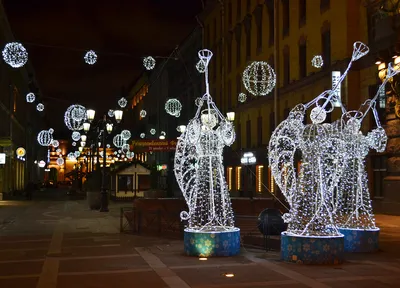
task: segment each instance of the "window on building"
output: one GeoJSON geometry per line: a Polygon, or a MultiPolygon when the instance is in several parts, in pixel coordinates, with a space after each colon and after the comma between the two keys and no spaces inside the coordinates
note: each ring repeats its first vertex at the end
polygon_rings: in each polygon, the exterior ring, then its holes
{"type": "Polygon", "coordinates": [[[273,8],[269,9],[268,8],[269,14],[268,16],[269,20],[269,46],[272,46],[274,43],[274,35],[275,31],[274,26],[275,25],[274,20],[274,12],[273,8]]]}
{"type": "Polygon", "coordinates": [[[305,42],[299,45],[299,77],[300,79],[306,77],[307,75],[307,59],[306,44],[305,42]]]}
{"type": "Polygon", "coordinates": [[[228,41],[227,46],[227,64],[228,72],[230,72],[232,68],[232,41],[228,41]]]}
{"type": "Polygon", "coordinates": [[[236,62],[237,66],[239,66],[241,61],[241,33],[238,33],[238,36],[236,38],[236,62]]]}
{"type": "Polygon", "coordinates": [[[226,176],[228,185],[228,190],[231,191],[232,191],[232,172],[233,168],[231,167],[227,167],[227,171],[226,175],[227,174],[226,176]]]}
{"type": "Polygon", "coordinates": [[[331,63],[331,36],[330,29],[324,31],[321,36],[322,40],[322,55],[324,63],[323,67],[327,68],[330,67],[331,63]]]}
{"type": "Polygon", "coordinates": [[[228,103],[227,109],[229,112],[232,108],[232,84],[230,78],[228,81],[227,93],[228,103]]]}
{"type": "Polygon", "coordinates": [[[241,0],[237,0],[237,21],[238,23],[241,19],[241,0]]]}
{"type": "Polygon", "coordinates": [[[257,146],[260,147],[262,146],[262,128],[263,130],[262,123],[262,118],[260,115],[257,119],[257,146]]]}
{"type": "Polygon", "coordinates": [[[251,120],[247,120],[246,123],[246,148],[251,148],[251,120]]]}
{"type": "Polygon", "coordinates": [[[258,12],[259,14],[257,18],[256,17],[257,23],[257,53],[261,53],[262,51],[262,41],[263,37],[262,33],[262,18],[263,10],[262,8],[258,10],[260,12],[258,12]]]}
{"type": "Polygon", "coordinates": [[[306,0],[299,0],[299,27],[301,27],[305,25],[306,23],[306,0]]]}
{"type": "Polygon", "coordinates": [[[242,177],[241,172],[242,167],[241,166],[237,166],[236,169],[236,190],[239,191],[241,190],[241,182],[242,184],[241,177],[242,177]]]}
{"type": "Polygon", "coordinates": [[[230,1],[228,4],[228,19],[229,27],[233,26],[232,25],[232,4],[230,1]]]}
{"type": "Polygon", "coordinates": [[[330,0],[320,0],[320,9],[321,13],[329,9],[330,7],[330,0]]]}
{"type": "Polygon", "coordinates": [[[283,65],[284,71],[283,83],[284,85],[288,85],[290,82],[290,54],[288,46],[287,48],[286,46],[283,52],[283,65]]]}
{"type": "Polygon", "coordinates": [[[283,16],[283,27],[282,25],[283,29],[283,37],[285,37],[289,35],[290,19],[289,11],[290,11],[289,5],[289,1],[287,0],[282,0],[282,6],[283,12],[282,10],[283,16]]]}
{"type": "Polygon", "coordinates": [[[268,168],[268,188],[271,193],[274,193],[274,180],[271,172],[271,168],[268,168]]]}
{"type": "Polygon", "coordinates": [[[263,176],[264,166],[262,165],[257,165],[256,168],[256,189],[257,193],[262,193],[263,189],[263,176]]]}
{"type": "Polygon", "coordinates": [[[273,130],[274,132],[275,126],[275,113],[273,112],[270,113],[269,121],[270,135],[272,135],[273,130]]]}
{"type": "Polygon", "coordinates": [[[249,31],[251,30],[247,31],[246,36],[246,58],[248,61],[251,57],[251,31],[249,31]]]}

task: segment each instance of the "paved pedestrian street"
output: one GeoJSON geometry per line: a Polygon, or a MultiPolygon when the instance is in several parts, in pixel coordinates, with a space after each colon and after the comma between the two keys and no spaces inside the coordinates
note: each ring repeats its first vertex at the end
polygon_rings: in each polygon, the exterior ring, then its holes
{"type": "Polygon", "coordinates": [[[197,288],[214,287],[239,287],[243,288],[258,287],[399,287],[400,279],[400,217],[377,215],[377,221],[381,229],[381,252],[374,254],[347,255],[347,262],[338,266],[308,266],[284,263],[279,260],[279,253],[243,248],[240,256],[228,258],[210,258],[205,261],[183,255],[182,241],[125,234],[119,234],[119,211],[121,204],[112,204],[109,214],[87,210],[85,201],[50,201],[16,202],[2,201],[0,207],[0,287],[47,288],[115,287],[122,288],[143,287],[147,288],[170,287],[193,287],[197,288]],[[233,273],[235,277],[226,277],[227,273],[233,273]]]}

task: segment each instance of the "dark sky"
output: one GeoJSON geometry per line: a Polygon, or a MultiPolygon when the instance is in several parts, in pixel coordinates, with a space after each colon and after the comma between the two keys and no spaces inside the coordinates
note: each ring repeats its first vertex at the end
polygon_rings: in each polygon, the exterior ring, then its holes
{"type": "Polygon", "coordinates": [[[120,97],[122,86],[128,87],[143,71],[142,57],[150,55],[155,56],[166,56],[198,25],[195,17],[202,9],[201,0],[111,0],[107,1],[79,0],[44,0],[36,1],[7,0],[3,1],[11,28],[17,41],[21,42],[27,48],[30,61],[35,69],[37,82],[45,99],[47,115],[54,119],[55,129],[62,128],[64,111],[70,104],[79,103],[100,112],[116,108],[116,99],[120,97]],[[98,62],[92,66],[85,63],[83,59],[86,50],[95,50],[98,55],[98,62]]]}

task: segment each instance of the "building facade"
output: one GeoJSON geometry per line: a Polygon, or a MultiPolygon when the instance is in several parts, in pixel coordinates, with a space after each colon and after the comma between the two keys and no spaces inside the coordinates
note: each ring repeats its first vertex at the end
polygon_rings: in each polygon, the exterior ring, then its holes
{"type": "MultiPolygon", "coordinates": [[[[274,192],[274,187],[268,167],[267,148],[270,136],[277,124],[287,116],[291,108],[300,103],[306,103],[322,92],[332,87],[333,73],[343,73],[351,57],[355,40],[370,45],[371,51],[368,56],[361,59],[355,63],[341,87],[341,99],[348,110],[357,109],[363,101],[373,96],[380,81],[376,61],[379,51],[377,43],[372,37],[371,32],[373,9],[368,6],[365,1],[327,0],[242,0],[225,0],[223,1],[209,1],[201,16],[204,26],[204,46],[212,50],[218,56],[211,61],[211,91],[216,102],[223,112],[235,111],[236,115],[235,123],[237,139],[231,151],[227,152],[224,159],[229,187],[232,193],[239,192],[256,196],[269,195],[274,192]],[[265,61],[275,70],[277,83],[274,90],[266,96],[255,97],[246,91],[242,81],[242,73],[252,61],[265,61]],[[253,165],[245,167],[240,163],[244,152],[253,152],[257,160],[253,165]],[[316,68],[311,65],[311,60],[316,55],[321,55],[324,62],[323,68],[316,68]],[[238,101],[238,93],[245,93],[248,99],[243,103],[238,101]]],[[[374,196],[382,197],[384,188],[384,175],[373,175],[372,171],[377,164],[369,161],[371,171],[371,190],[374,196]]],[[[336,120],[340,113],[339,109],[335,109],[328,121],[336,120]]],[[[364,124],[365,129],[373,128],[369,118],[364,124]]],[[[394,43],[386,45],[391,47],[394,43]]]]}

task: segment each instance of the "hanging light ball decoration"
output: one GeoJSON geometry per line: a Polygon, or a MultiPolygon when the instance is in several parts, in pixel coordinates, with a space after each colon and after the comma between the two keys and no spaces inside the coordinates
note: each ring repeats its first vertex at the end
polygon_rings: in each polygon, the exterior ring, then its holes
{"type": "Polygon", "coordinates": [[[150,131],[151,136],[152,135],[155,135],[156,133],[156,131],[153,127],[150,131]]]}
{"type": "Polygon", "coordinates": [[[22,67],[27,63],[28,59],[28,55],[27,51],[23,45],[19,43],[15,42],[11,42],[6,44],[2,52],[3,58],[5,62],[9,65],[14,68],[18,68],[22,67]]]}
{"type": "Polygon", "coordinates": [[[64,165],[64,159],[60,157],[60,159],[59,157],[56,161],[56,163],[60,166],[64,165]]]}
{"type": "Polygon", "coordinates": [[[276,84],[276,76],[275,72],[271,66],[267,62],[261,61],[256,61],[247,66],[243,73],[243,78],[242,76],[243,83],[247,91],[255,96],[264,96],[268,94],[272,91],[276,84]]]}
{"type": "Polygon", "coordinates": [[[108,145],[107,143],[106,148],[110,148],[111,147],[109,143],[108,145]]]}
{"type": "Polygon", "coordinates": [[[142,118],[146,117],[147,113],[146,110],[141,110],[140,113],[139,112],[141,118],[142,118]]]}
{"type": "Polygon", "coordinates": [[[70,160],[75,160],[76,157],[75,157],[74,153],[70,152],[69,154],[68,152],[67,158],[70,160]]]}
{"type": "Polygon", "coordinates": [[[90,65],[94,65],[97,61],[97,55],[93,50],[90,50],[85,54],[84,58],[85,62],[90,65]]]}
{"type": "Polygon", "coordinates": [[[37,137],[37,139],[38,143],[42,146],[47,146],[51,145],[51,144],[53,140],[53,136],[51,130],[44,130],[40,131],[37,137]]]}
{"type": "Polygon", "coordinates": [[[141,133],[140,135],[140,139],[141,137],[142,139],[145,138],[145,133],[141,133]]]}
{"type": "Polygon", "coordinates": [[[59,153],[59,155],[62,151],[59,147],[56,151],[56,153],[59,153]]]}
{"type": "Polygon", "coordinates": [[[165,104],[165,109],[167,113],[173,116],[178,117],[180,116],[180,113],[182,109],[182,105],[178,99],[172,98],[173,99],[168,99],[165,104]]]}
{"type": "Polygon", "coordinates": [[[247,99],[247,95],[243,93],[239,93],[238,97],[238,101],[242,103],[244,103],[247,99]]]}
{"type": "Polygon", "coordinates": [[[29,103],[33,103],[35,101],[36,97],[34,93],[31,92],[27,94],[26,97],[26,101],[29,103]]]}
{"type": "Polygon", "coordinates": [[[38,103],[36,107],[37,111],[41,112],[44,111],[44,104],[40,103],[39,104],[38,103]]]}
{"type": "Polygon", "coordinates": [[[204,73],[206,69],[206,65],[204,61],[201,59],[197,62],[196,67],[197,71],[200,73],[204,73]]]}
{"type": "Polygon", "coordinates": [[[72,146],[76,147],[74,146],[76,146],[76,142],[72,142],[72,146]]]}
{"type": "Polygon", "coordinates": [[[125,141],[121,135],[122,134],[116,134],[118,135],[114,136],[113,141],[114,146],[118,148],[121,148],[125,143],[125,141]]]}
{"type": "Polygon", "coordinates": [[[86,115],[86,109],[84,106],[75,104],[68,107],[64,115],[64,122],[66,126],[68,129],[73,131],[78,130],[82,130],[83,128],[83,124],[86,120],[87,116],[86,115]]]}
{"type": "Polygon", "coordinates": [[[200,97],[199,97],[195,99],[195,104],[198,108],[199,107],[203,106],[203,99],[200,97]]]}
{"type": "Polygon", "coordinates": [[[165,136],[166,136],[166,132],[165,131],[161,131],[160,135],[165,136]]]}
{"type": "Polygon", "coordinates": [[[130,148],[129,144],[126,144],[126,143],[122,145],[121,150],[125,153],[127,153],[130,149],[130,148]]]}
{"type": "Polygon", "coordinates": [[[155,59],[151,56],[148,56],[143,59],[143,64],[146,69],[146,70],[150,70],[154,69],[156,63],[155,59]]]}
{"type": "Polygon", "coordinates": [[[312,58],[311,62],[312,66],[316,68],[320,68],[322,67],[324,63],[323,64],[323,59],[321,55],[316,55],[312,58]]]}
{"type": "Polygon", "coordinates": [[[60,147],[59,146],[59,141],[57,140],[53,140],[51,144],[54,148],[60,147]]]}
{"type": "Polygon", "coordinates": [[[110,109],[109,108],[108,115],[110,118],[114,117],[114,110],[110,109]]]}
{"type": "Polygon", "coordinates": [[[48,131],[52,134],[54,133],[54,129],[52,128],[51,127],[48,131]]]}
{"type": "Polygon", "coordinates": [[[80,132],[76,131],[74,131],[73,133],[72,131],[72,136],[71,136],[74,141],[79,141],[81,139],[81,135],[80,132]]]}
{"type": "Polygon", "coordinates": [[[127,140],[131,138],[131,132],[128,130],[123,130],[121,133],[122,138],[126,141],[127,140]]]}
{"type": "Polygon", "coordinates": [[[80,155],[80,152],[79,151],[75,151],[74,154],[74,155],[77,159],[80,155]]]}
{"type": "Polygon", "coordinates": [[[125,108],[128,102],[123,96],[119,101],[118,99],[118,104],[121,108],[125,108]]]}

